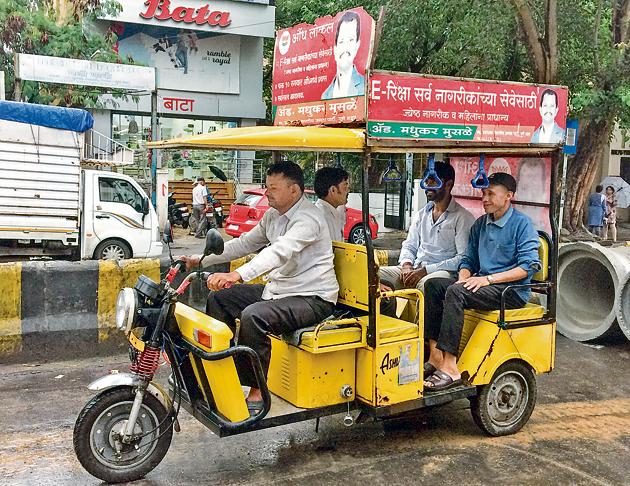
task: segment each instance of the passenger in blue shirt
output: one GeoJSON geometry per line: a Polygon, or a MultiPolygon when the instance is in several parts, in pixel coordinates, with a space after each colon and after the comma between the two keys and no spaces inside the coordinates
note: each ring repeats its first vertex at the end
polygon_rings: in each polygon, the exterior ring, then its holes
{"type": "MultiPolygon", "coordinates": [[[[429,280],[425,284],[425,327],[427,331],[430,347],[429,361],[425,365],[425,390],[432,391],[442,390],[461,384],[461,374],[457,366],[457,358],[464,321],[464,310],[468,308],[484,310],[499,310],[503,290],[509,285],[530,283],[532,277],[540,268],[538,253],[539,241],[537,233],[530,218],[510,206],[516,190],[516,181],[510,174],[498,172],[489,176],[490,186],[483,190],[482,203],[486,214],[475,221],[471,229],[467,250],[459,266],[458,278],[442,278],[429,280]]],[[[530,289],[516,289],[506,294],[506,308],[510,309],[523,307],[529,299],[531,293],[530,289]]]]}

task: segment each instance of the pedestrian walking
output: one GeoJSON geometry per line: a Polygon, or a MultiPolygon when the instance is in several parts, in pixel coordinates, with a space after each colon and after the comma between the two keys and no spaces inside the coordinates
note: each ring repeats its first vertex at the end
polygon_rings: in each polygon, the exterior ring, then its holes
{"type": "Polygon", "coordinates": [[[202,177],[197,177],[197,181],[192,191],[193,207],[192,216],[196,223],[196,225],[191,225],[191,232],[194,228],[194,234],[196,238],[203,238],[204,234],[205,224],[201,224],[205,221],[205,212],[207,205],[207,192],[205,186],[205,179],[202,177]]]}
{"type": "Polygon", "coordinates": [[[612,237],[612,241],[615,242],[617,241],[616,212],[617,204],[617,200],[615,194],[615,189],[611,186],[607,186],[606,191],[606,212],[605,221],[603,229],[603,240],[608,240],[608,231],[610,230],[612,237]]]}
{"type": "Polygon", "coordinates": [[[606,198],[602,193],[603,189],[603,185],[597,185],[595,189],[595,193],[591,194],[589,198],[588,221],[589,230],[597,236],[602,237],[602,229],[607,208],[606,203],[606,198]]]}

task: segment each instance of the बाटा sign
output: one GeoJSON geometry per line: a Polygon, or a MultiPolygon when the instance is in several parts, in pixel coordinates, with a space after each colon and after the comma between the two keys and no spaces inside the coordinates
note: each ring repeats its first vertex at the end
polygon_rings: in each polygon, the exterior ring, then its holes
{"type": "Polygon", "coordinates": [[[336,15],[317,19],[314,24],[301,24],[278,31],[276,38],[273,71],[272,98],[275,125],[329,125],[362,122],[365,118],[365,78],[374,38],[374,21],[364,9],[360,7],[341,12],[336,15]]]}
{"type": "Polygon", "coordinates": [[[369,80],[367,129],[369,137],[383,139],[401,139],[472,142],[484,142],[524,144],[562,144],[565,138],[568,92],[566,87],[434,77],[415,74],[372,71],[369,80]]]}

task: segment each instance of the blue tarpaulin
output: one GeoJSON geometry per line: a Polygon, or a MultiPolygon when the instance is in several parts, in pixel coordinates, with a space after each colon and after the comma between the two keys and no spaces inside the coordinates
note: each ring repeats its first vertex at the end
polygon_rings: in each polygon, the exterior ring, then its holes
{"type": "Polygon", "coordinates": [[[89,112],[80,109],[59,107],[0,100],[0,119],[54,128],[79,132],[84,132],[92,128],[94,121],[93,117],[89,112]]]}

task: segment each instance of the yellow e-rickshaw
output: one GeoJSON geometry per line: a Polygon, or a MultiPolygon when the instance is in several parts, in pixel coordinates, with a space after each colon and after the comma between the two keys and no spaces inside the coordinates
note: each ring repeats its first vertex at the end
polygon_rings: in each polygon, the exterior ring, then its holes
{"type": "MultiPolygon", "coordinates": [[[[423,294],[415,288],[381,293],[372,241],[368,237],[364,246],[333,242],[334,263],[339,285],[338,308],[348,311],[349,318],[332,319],[288,335],[272,336],[272,358],[266,384],[256,352],[234,342],[234,335],[226,325],[178,301],[188,284],[195,279],[207,279],[208,273],[192,271],[176,289],[172,279],[181,266],[175,262],[161,283],[142,276],[134,288],[120,291],[116,324],[130,338],[131,372],[105,376],[89,386],[99,393],[82,410],[74,430],[74,448],[82,464],[92,474],[111,483],[141,478],[161,461],[169,447],[173,428],[178,431],[177,414],[182,407],[219,437],[223,437],[343,413],[345,425],[352,425],[357,410],[363,418],[379,419],[468,398],[474,420],[485,433],[495,436],[511,434],[521,429],[530,417],[536,401],[536,375],[549,372],[554,368],[556,288],[558,238],[556,186],[562,148],[521,146],[507,148],[488,144],[467,147],[367,139],[363,129],[304,127],[253,127],[226,129],[209,134],[153,143],[152,148],[190,148],[214,150],[248,150],[353,152],[363,155],[362,203],[364,231],[369,234],[368,213],[369,201],[368,170],[373,154],[402,152],[459,154],[477,158],[482,154],[552,157],[552,169],[547,181],[551,195],[548,209],[551,235],[541,233],[539,254],[542,265],[530,287],[544,298],[519,309],[490,311],[466,310],[458,363],[465,384],[441,392],[423,390],[424,337],[423,294]],[[257,373],[264,400],[264,411],[251,417],[232,358],[239,353],[249,356],[257,373]],[[169,394],[152,380],[162,351],[167,357],[173,370],[169,394]],[[381,300],[394,297],[399,301],[397,318],[380,313],[381,300]]],[[[217,232],[208,233],[205,254],[221,253],[223,243],[217,232]]]]}

